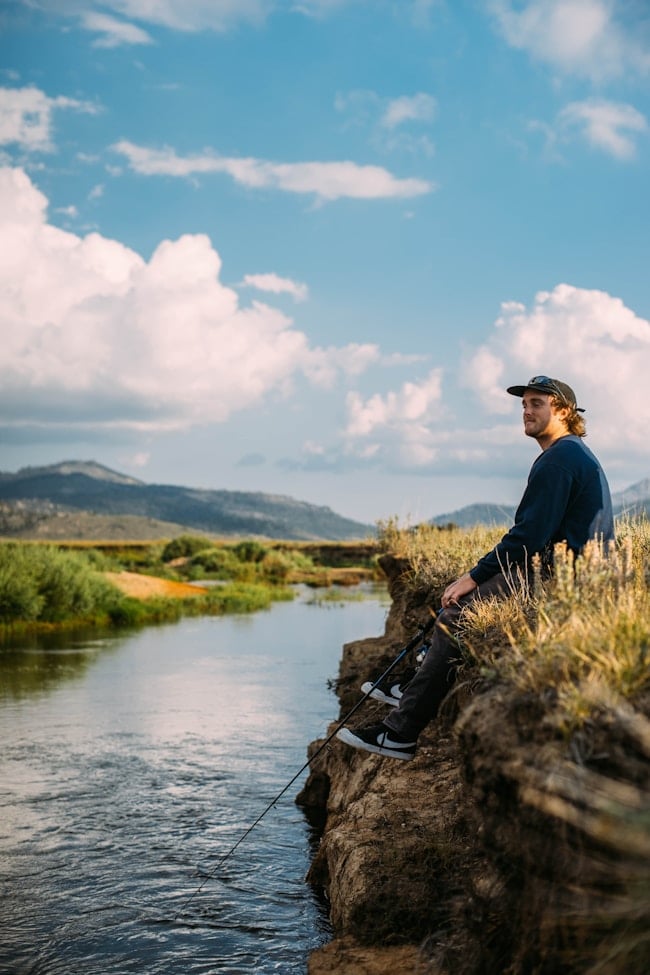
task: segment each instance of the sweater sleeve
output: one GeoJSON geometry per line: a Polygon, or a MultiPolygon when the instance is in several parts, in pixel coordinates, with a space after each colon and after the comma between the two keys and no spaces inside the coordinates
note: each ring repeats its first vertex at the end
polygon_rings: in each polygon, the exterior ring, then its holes
{"type": "Polygon", "coordinates": [[[536,553],[542,552],[555,536],[564,516],[569,499],[573,481],[571,472],[541,455],[533,466],[526,489],[516,513],[514,524],[491,551],[484,556],[469,572],[472,579],[479,585],[499,572],[507,572],[511,565],[523,565],[536,553]]]}

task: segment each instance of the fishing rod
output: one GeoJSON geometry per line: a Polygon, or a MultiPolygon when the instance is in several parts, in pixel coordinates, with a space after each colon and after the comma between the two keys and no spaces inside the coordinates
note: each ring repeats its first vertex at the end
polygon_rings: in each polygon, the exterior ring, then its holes
{"type": "Polygon", "coordinates": [[[235,843],[219,860],[213,869],[205,875],[201,883],[178,909],[173,918],[174,923],[180,915],[201,892],[205,886],[248,836],[302,774],[318,757],[329,744],[338,732],[350,719],[371,695],[373,690],[386,678],[411,650],[415,649],[435,624],[437,616],[433,612],[431,618],[424,624],[420,626],[417,633],[400,651],[396,657],[386,669],[373,683],[371,687],[339,722],[314,753],[302,766],[282,789],[267,805],[251,825],[246,829],[235,843]]]}

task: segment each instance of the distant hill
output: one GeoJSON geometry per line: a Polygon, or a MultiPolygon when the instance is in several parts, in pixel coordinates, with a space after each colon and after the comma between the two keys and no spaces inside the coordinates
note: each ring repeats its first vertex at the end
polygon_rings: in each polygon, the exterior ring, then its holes
{"type": "Polygon", "coordinates": [[[650,515],[650,478],[645,478],[628,488],[612,495],[612,500],[617,514],[629,513],[632,514],[640,514],[644,512],[646,515],[650,515]]]}
{"type": "MultiPolygon", "coordinates": [[[[470,527],[477,524],[510,526],[513,522],[516,506],[487,503],[475,503],[435,517],[429,523],[437,525],[453,524],[459,527],[470,527]]],[[[624,490],[612,494],[613,509],[616,516],[627,514],[634,516],[645,515],[650,518],[650,478],[646,478],[624,490]]]]}
{"type": "Polygon", "coordinates": [[[431,519],[431,524],[440,525],[454,524],[459,527],[470,527],[477,524],[492,525],[511,525],[514,518],[515,507],[511,506],[488,503],[475,503],[445,514],[440,515],[431,519]]]}
{"type": "MultiPolygon", "coordinates": [[[[33,537],[43,537],[42,520],[47,517],[60,522],[64,514],[72,529],[74,522],[73,513],[102,516],[104,529],[110,530],[110,523],[105,516],[124,516],[167,523],[176,535],[181,528],[223,536],[254,536],[278,539],[339,541],[364,538],[375,533],[374,526],[343,518],[328,507],[315,506],[286,496],[261,493],[187,488],[180,486],[148,484],[113,471],[95,462],[67,461],[56,465],[24,468],[16,473],[0,473],[0,534],[27,537],[24,530],[17,530],[21,510],[33,523],[33,537]]],[[[136,529],[137,523],[131,521],[127,529],[136,529]]],[[[165,529],[158,524],[156,531],[165,529]]]]}

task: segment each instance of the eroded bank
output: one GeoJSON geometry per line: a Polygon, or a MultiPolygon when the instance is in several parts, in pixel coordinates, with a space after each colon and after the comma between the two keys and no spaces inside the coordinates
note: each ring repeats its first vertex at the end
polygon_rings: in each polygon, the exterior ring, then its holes
{"type": "MultiPolygon", "coordinates": [[[[485,674],[474,663],[466,666],[437,720],[424,731],[415,760],[402,763],[350,749],[336,740],[321,754],[297,802],[326,811],[326,827],[308,878],[326,891],[335,939],[310,957],[309,975],[410,975],[479,975],[583,973],[641,975],[650,969],[650,705],[649,696],[599,709],[584,725],[569,735],[557,720],[553,689],[541,694],[523,693],[507,682],[485,674]]],[[[407,562],[387,556],[382,559],[393,600],[383,636],[345,645],[339,671],[338,693],[342,716],[358,700],[361,681],[385,668],[436,606],[441,593],[413,585],[407,562]]],[[[360,723],[368,723],[386,712],[383,705],[367,702],[360,723]]]]}

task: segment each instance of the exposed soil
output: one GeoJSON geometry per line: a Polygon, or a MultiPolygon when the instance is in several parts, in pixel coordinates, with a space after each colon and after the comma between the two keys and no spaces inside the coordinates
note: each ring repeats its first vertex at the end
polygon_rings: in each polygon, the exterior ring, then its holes
{"type": "Polygon", "coordinates": [[[204,587],[187,583],[179,582],[133,572],[122,571],[120,572],[105,572],[105,577],[126,595],[139,599],[147,599],[156,597],[175,598],[182,598],[202,595],[209,591],[204,587]]]}

